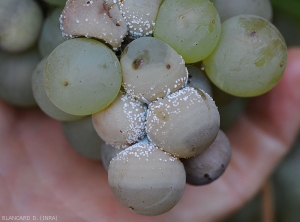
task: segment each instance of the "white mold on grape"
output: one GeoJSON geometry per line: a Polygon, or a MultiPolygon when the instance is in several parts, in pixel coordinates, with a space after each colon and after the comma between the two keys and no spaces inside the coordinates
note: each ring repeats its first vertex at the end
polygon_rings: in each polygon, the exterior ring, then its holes
{"type": "Polygon", "coordinates": [[[153,37],[141,37],[131,42],[125,49],[120,59],[123,75],[123,86],[127,93],[141,101],[148,103],[158,98],[162,98],[171,93],[176,91],[186,85],[187,79],[187,70],[183,59],[178,53],[167,44],[153,37]]]}
{"type": "Polygon", "coordinates": [[[107,143],[114,147],[123,149],[128,147],[131,145],[136,143],[145,136],[146,109],[146,105],[136,100],[127,94],[124,94],[120,92],[118,96],[110,106],[100,112],[93,115],[93,121],[94,127],[101,138],[107,143]]]}
{"type": "Polygon", "coordinates": [[[163,0],[118,0],[116,1],[129,29],[129,36],[133,38],[144,36],[148,36],[152,34],[154,28],[156,16],[160,5],[163,0]]]}
{"type": "Polygon", "coordinates": [[[73,38],[77,36],[93,37],[104,40],[104,41],[112,46],[115,50],[119,48],[124,38],[127,34],[127,26],[125,21],[120,12],[117,4],[112,0],[68,0],[64,9],[60,17],[61,28],[63,35],[68,38],[73,38]]]}
{"type": "Polygon", "coordinates": [[[204,151],[214,140],[219,130],[220,120],[219,114],[216,105],[210,96],[206,93],[200,90],[197,90],[191,87],[185,87],[163,99],[155,101],[149,104],[146,126],[146,130],[149,140],[161,149],[177,157],[186,158],[194,156],[204,151]]]}
{"type": "Polygon", "coordinates": [[[108,180],[112,191],[121,204],[138,214],[152,216],[161,214],[167,212],[177,204],[183,193],[186,181],[185,171],[182,162],[159,149],[152,144],[145,141],[136,144],[117,154],[110,163],[108,171],[108,180]]]}

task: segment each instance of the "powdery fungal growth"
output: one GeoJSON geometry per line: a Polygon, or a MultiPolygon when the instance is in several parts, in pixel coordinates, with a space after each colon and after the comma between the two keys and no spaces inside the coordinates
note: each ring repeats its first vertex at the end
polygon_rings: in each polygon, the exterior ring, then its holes
{"type": "Polygon", "coordinates": [[[159,149],[152,144],[146,141],[142,141],[132,146],[117,154],[110,163],[108,171],[108,181],[113,193],[122,205],[138,214],[152,216],[161,214],[167,212],[177,204],[183,193],[186,181],[186,175],[183,165],[180,160],[173,157],[159,149]]]}
{"type": "Polygon", "coordinates": [[[123,75],[123,86],[127,93],[141,101],[148,103],[158,98],[162,98],[169,94],[178,90],[185,86],[187,81],[188,76],[184,61],[178,53],[167,44],[162,41],[152,37],[141,37],[131,42],[125,49],[120,59],[123,75]]]}
{"type": "Polygon", "coordinates": [[[214,140],[219,130],[220,118],[217,107],[211,97],[206,93],[200,90],[197,90],[191,87],[185,87],[163,99],[152,102],[149,106],[146,127],[147,136],[156,146],[174,156],[181,158],[188,158],[196,155],[206,150],[214,140]]]}
{"type": "Polygon", "coordinates": [[[122,14],[125,20],[128,27],[130,37],[133,38],[152,35],[154,29],[156,16],[160,5],[163,0],[118,0],[117,3],[122,14]]]}
{"type": "Polygon", "coordinates": [[[68,38],[71,38],[79,36],[92,37],[104,40],[104,41],[112,46],[115,50],[120,47],[124,37],[127,35],[127,27],[126,23],[119,10],[118,5],[114,1],[110,0],[68,0],[60,17],[61,28],[63,35],[68,38]]]}
{"type": "Polygon", "coordinates": [[[120,148],[124,149],[136,143],[145,136],[146,107],[146,105],[136,100],[127,94],[118,93],[120,94],[118,96],[110,106],[100,112],[93,114],[93,121],[94,127],[99,136],[107,143],[111,145],[116,148],[120,148]]]}

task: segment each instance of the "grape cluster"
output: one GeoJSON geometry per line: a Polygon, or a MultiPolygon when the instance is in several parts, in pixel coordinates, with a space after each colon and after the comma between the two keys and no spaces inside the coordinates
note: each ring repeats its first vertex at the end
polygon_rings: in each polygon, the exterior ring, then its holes
{"type": "Polygon", "coordinates": [[[62,122],[63,131],[73,147],[87,157],[101,159],[108,172],[108,182],[114,195],[124,206],[138,214],[147,215],[157,215],[167,212],[177,204],[183,193],[186,183],[193,185],[204,185],[213,182],[223,174],[230,161],[231,153],[230,143],[220,126],[221,121],[218,107],[234,98],[258,96],[272,89],[279,81],[285,69],[287,57],[287,48],[284,40],[277,28],[271,23],[272,11],[269,0],[259,2],[242,0],[224,4],[225,1],[200,0],[46,0],[41,4],[48,13],[43,23],[42,10],[34,0],[22,0],[31,4],[31,18],[26,11],[28,6],[19,4],[17,0],[2,0],[0,4],[0,20],[11,19],[8,23],[0,23],[0,62],[5,61],[11,53],[27,54],[34,50],[39,54],[34,61],[29,71],[23,74],[25,81],[20,80],[19,91],[15,90],[16,79],[20,79],[20,75],[4,75],[17,69],[7,61],[0,68],[0,97],[17,106],[31,106],[35,103],[49,116],[62,122]],[[33,17],[35,22],[28,32],[33,33],[21,39],[27,23],[33,24],[33,17]],[[25,18],[21,27],[14,21],[18,18],[25,18]],[[94,152],[102,146],[101,157],[94,152]],[[18,30],[17,39],[13,33],[18,30]],[[35,42],[38,48],[32,48],[35,42]],[[10,15],[12,11],[17,13],[10,15]]]}

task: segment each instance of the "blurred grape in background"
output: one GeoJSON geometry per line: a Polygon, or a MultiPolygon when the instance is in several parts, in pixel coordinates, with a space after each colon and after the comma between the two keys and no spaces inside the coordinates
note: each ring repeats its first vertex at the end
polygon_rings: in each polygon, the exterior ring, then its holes
{"type": "MultiPolygon", "coordinates": [[[[287,156],[282,161],[261,190],[248,204],[225,220],[223,222],[256,222],[260,221],[265,222],[300,222],[300,133],[298,139],[287,156]]],[[[296,46],[300,46],[300,0],[288,0],[284,1],[280,0],[271,0],[273,8],[273,16],[272,21],[285,38],[288,47],[296,46]]]]}

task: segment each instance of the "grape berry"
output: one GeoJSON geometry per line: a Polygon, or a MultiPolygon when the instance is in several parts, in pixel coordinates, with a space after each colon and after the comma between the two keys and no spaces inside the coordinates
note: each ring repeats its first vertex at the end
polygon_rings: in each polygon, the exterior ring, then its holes
{"type": "Polygon", "coordinates": [[[223,5],[224,1],[210,0],[44,0],[43,7],[48,12],[43,24],[42,11],[34,0],[27,0],[18,5],[16,0],[3,0],[0,4],[0,65],[0,97],[10,103],[18,107],[37,105],[49,116],[62,122],[63,133],[75,150],[89,158],[101,160],[108,173],[108,182],[114,195],[122,205],[138,214],[153,216],[165,213],[173,208],[181,198],[186,184],[198,186],[212,183],[224,173],[231,159],[231,147],[228,139],[220,127],[224,121],[220,116],[218,107],[231,102],[240,97],[246,98],[261,95],[272,89],[280,80],[284,72],[287,59],[287,48],[284,40],[277,28],[270,22],[272,15],[271,5],[268,0],[263,1],[264,10],[254,1],[237,1],[223,5]],[[23,63],[27,67],[21,72],[15,72],[23,63]],[[27,3],[31,6],[32,13],[23,14],[28,8],[27,3]],[[29,65],[29,54],[33,63],[29,65]],[[38,43],[36,48],[32,48],[34,43],[38,43]],[[39,52],[43,58],[36,56],[39,52]],[[20,12],[15,15],[9,12],[20,12]],[[13,33],[17,30],[17,38],[13,33]]]}

